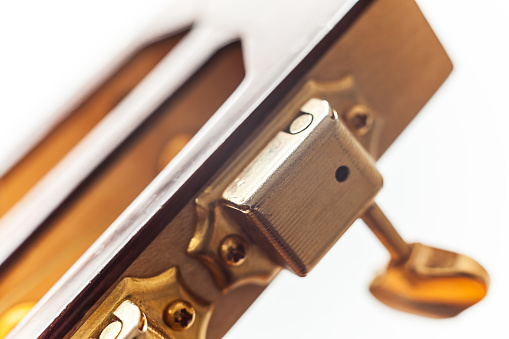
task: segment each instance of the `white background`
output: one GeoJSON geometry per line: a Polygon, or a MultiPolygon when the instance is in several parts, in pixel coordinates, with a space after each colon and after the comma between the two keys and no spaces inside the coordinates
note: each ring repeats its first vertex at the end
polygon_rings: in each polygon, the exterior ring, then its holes
{"type": "MultiPolygon", "coordinates": [[[[390,310],[373,299],[367,289],[374,272],[384,265],[388,258],[386,252],[360,221],[355,224],[308,277],[300,279],[284,271],[230,332],[228,338],[290,337],[361,338],[373,337],[390,338],[508,338],[509,298],[509,226],[506,218],[509,204],[509,111],[508,107],[509,89],[509,3],[505,0],[492,1],[454,0],[419,0],[419,4],[453,61],[455,69],[447,81],[378,164],[386,184],[377,201],[407,239],[468,254],[482,263],[492,276],[491,290],[485,300],[456,318],[447,320],[430,320],[390,310]]],[[[130,37],[144,27],[165,6],[165,1],[86,1],[77,2],[50,0],[44,2],[32,0],[0,4],[0,163],[21,150],[23,142],[40,131],[39,126],[104,65],[104,60],[111,60],[128,42],[130,37]]]]}

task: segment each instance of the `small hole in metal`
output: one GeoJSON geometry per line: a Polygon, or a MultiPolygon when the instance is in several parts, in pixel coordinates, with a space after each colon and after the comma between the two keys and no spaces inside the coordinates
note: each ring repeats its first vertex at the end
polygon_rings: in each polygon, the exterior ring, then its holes
{"type": "Polygon", "coordinates": [[[348,167],[346,166],[341,166],[336,170],[335,177],[338,182],[343,182],[348,178],[350,171],[348,167]]]}

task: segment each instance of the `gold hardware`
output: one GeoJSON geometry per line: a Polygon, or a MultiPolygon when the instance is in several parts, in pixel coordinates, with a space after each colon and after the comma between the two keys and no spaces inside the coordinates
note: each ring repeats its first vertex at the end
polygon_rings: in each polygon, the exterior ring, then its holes
{"type": "Polygon", "coordinates": [[[297,117],[291,124],[289,128],[290,135],[291,134],[297,134],[301,132],[311,125],[311,124],[313,120],[313,115],[306,113],[304,113],[297,117]]]}
{"type": "MultiPolygon", "coordinates": [[[[271,281],[281,268],[274,260],[274,256],[269,253],[249,236],[227,210],[226,206],[221,200],[222,195],[230,184],[238,175],[241,169],[247,167],[249,163],[275,135],[284,129],[295,136],[305,132],[313,121],[312,115],[304,112],[295,118],[296,113],[310,98],[319,97],[333,103],[343,117],[346,109],[364,102],[358,93],[354,80],[350,75],[335,81],[323,82],[308,81],[302,87],[285,106],[277,111],[277,115],[261,134],[244,149],[244,157],[240,157],[222,171],[218,178],[214,179],[211,185],[202,192],[195,201],[197,213],[197,224],[194,236],[188,245],[188,253],[203,262],[211,271],[217,283],[224,292],[241,285],[248,284],[257,284],[264,285],[271,281]],[[248,256],[241,264],[235,265],[228,264],[228,260],[224,260],[221,249],[223,240],[232,235],[238,235],[244,240],[249,250],[248,256]]],[[[376,154],[379,130],[381,125],[375,113],[371,111],[373,119],[372,128],[362,136],[358,137],[360,143],[372,153],[376,154]]],[[[331,175],[333,179],[337,168],[333,168],[331,175]]],[[[334,112],[335,121],[339,121],[334,112]]],[[[330,109],[329,114],[334,113],[330,109]]]]}
{"type": "Polygon", "coordinates": [[[285,267],[302,276],[306,275],[354,221],[360,216],[389,251],[392,259],[386,273],[379,275],[371,286],[371,292],[381,301],[395,308],[423,315],[437,317],[453,316],[482,299],[486,293],[489,279],[485,270],[476,262],[468,257],[418,244],[411,245],[406,243],[374,202],[374,198],[382,186],[382,179],[371,157],[362,146],[369,147],[375,137],[376,116],[367,106],[353,102],[353,79],[347,78],[332,84],[322,85],[309,83],[300,91],[304,96],[317,92],[330,94],[334,89],[345,97],[342,107],[344,125],[326,100],[312,99],[295,109],[300,99],[293,99],[278,114],[278,118],[294,117],[286,126],[279,126],[279,130],[270,127],[248,147],[244,157],[229,165],[218,179],[196,199],[198,215],[197,229],[187,251],[200,258],[212,271],[223,290],[264,277],[270,277],[270,272],[276,272],[275,264],[285,267]],[[259,258],[267,259],[263,252],[275,263],[265,265],[259,258]],[[252,261],[247,255],[248,245],[253,257],[252,261]],[[266,137],[273,132],[272,140],[266,137]],[[331,198],[335,200],[331,209],[331,198]],[[235,269],[243,270],[240,275],[235,269]]]}
{"type": "MultiPolygon", "coordinates": [[[[416,6],[398,5],[395,11],[391,2],[376,1],[370,8],[374,8],[361,16],[358,21],[371,23],[357,28],[358,24],[349,29],[341,38],[335,49],[341,52],[327,55],[320,62],[318,69],[312,70],[311,76],[317,79],[334,79],[338,74],[354,73],[362,91],[373,105],[389,123],[383,133],[383,142],[380,147],[383,151],[394,139],[424,103],[449,71],[450,66],[441,46],[436,40],[418,11],[412,10],[416,6]],[[402,13],[413,15],[398,15],[392,24],[385,24],[387,13],[402,13]],[[407,27],[393,24],[407,21],[419,24],[409,27],[413,29],[400,29],[407,27]],[[375,63],[372,59],[373,51],[381,52],[375,63]],[[411,32],[411,35],[399,37],[397,32],[411,32]],[[415,46],[425,46],[425,54],[420,50],[415,51],[415,46]],[[394,100],[394,93],[398,94],[398,100],[394,100]],[[377,18],[383,18],[382,26],[377,18]],[[386,36],[390,37],[388,45],[387,41],[386,36]],[[372,31],[376,34],[365,34],[372,31]],[[354,43],[361,40],[362,44],[354,43]]],[[[238,302],[253,299],[257,293],[246,293],[251,287],[237,292],[220,309],[232,309],[230,318],[235,318],[245,307],[238,307],[238,302]],[[232,303],[235,307],[230,307],[232,303]]],[[[221,321],[214,322],[213,332],[224,333],[233,321],[228,321],[221,317],[221,321]],[[215,328],[220,326],[221,330],[215,328]]],[[[173,254],[182,249],[173,245],[160,252],[164,258],[171,258],[173,254]]],[[[183,223],[179,229],[173,228],[171,232],[178,236],[171,237],[181,239],[179,230],[188,228],[181,218],[172,224],[183,223]]],[[[186,266],[186,272],[200,271],[192,261],[183,263],[179,261],[179,265],[186,266]]],[[[207,279],[193,284],[193,288],[207,291],[209,283],[207,279]]],[[[154,268],[138,271],[148,275],[153,275],[162,271],[156,265],[150,265],[154,268]]],[[[195,224],[195,219],[191,213],[192,209],[187,206],[185,222],[195,224]]],[[[335,96],[328,99],[338,111],[342,118],[344,115],[344,108],[333,102],[335,96]]],[[[66,318],[70,315],[79,314],[69,307],[62,316],[66,318]]],[[[138,262],[146,262],[147,256],[141,258],[138,262]]],[[[138,272],[131,270],[131,275],[138,276],[138,272]]],[[[214,90],[210,96],[217,98],[217,94],[214,90]]],[[[147,161],[142,161],[142,167],[146,168],[147,161]]],[[[113,271],[120,272],[121,267],[116,267],[113,271]]],[[[254,291],[260,291],[262,287],[255,287],[254,291]]],[[[220,77],[225,78],[223,72],[219,72],[220,77]]],[[[124,178],[116,172],[116,178],[124,178]]],[[[374,128],[365,135],[370,135],[374,128]]],[[[153,148],[159,153],[160,148],[153,148]]],[[[250,250],[249,257],[254,253],[250,250]]],[[[94,301],[88,297],[88,302],[94,301]]],[[[127,180],[120,180],[123,184],[127,180]]],[[[160,236],[157,241],[161,242],[160,236]]],[[[61,257],[70,258],[66,255],[61,257]]]]}
{"type": "Polygon", "coordinates": [[[98,339],[117,339],[152,338],[156,338],[159,336],[153,336],[148,333],[148,327],[145,315],[140,311],[139,307],[129,300],[126,300],[120,304],[113,314],[119,319],[114,321],[105,327],[101,333],[98,339]]]}
{"type": "Polygon", "coordinates": [[[122,329],[122,321],[115,321],[111,323],[101,332],[99,339],[113,339],[117,338],[120,334],[122,329]]]}
{"type": "Polygon", "coordinates": [[[396,262],[407,259],[411,251],[411,246],[405,242],[382,211],[377,204],[373,204],[365,213],[362,218],[365,223],[377,237],[387,249],[389,252],[393,261],[396,262]]]}
{"type": "Polygon", "coordinates": [[[4,313],[0,317],[0,339],[5,338],[9,333],[23,318],[33,307],[35,304],[35,302],[26,302],[16,305],[9,309],[4,313]]]}
{"type": "Polygon", "coordinates": [[[127,277],[122,280],[102,303],[74,334],[71,338],[123,338],[127,339],[136,338],[205,338],[206,331],[213,307],[209,304],[192,294],[182,282],[176,266],[157,276],[150,278],[135,278],[127,277]]]}
{"type": "MultiPolygon", "coordinates": [[[[179,150],[205,123],[238,86],[244,76],[240,43],[221,49],[193,78],[184,90],[178,93],[170,103],[161,106],[154,118],[146,121],[142,127],[106,166],[101,166],[96,175],[86,182],[86,189],[78,190],[71,201],[52,215],[45,224],[45,231],[27,241],[23,254],[13,257],[12,263],[0,272],[0,315],[16,304],[29,300],[37,302],[44,295],[149,184],[179,150]],[[54,248],[59,248],[59,256],[54,255],[54,248]]],[[[79,129],[92,127],[86,115],[97,116],[106,114],[105,107],[116,102],[131,85],[133,77],[144,77],[143,69],[155,64],[179,39],[171,39],[158,43],[145,52],[140,64],[133,64],[129,72],[116,79],[111,90],[101,90],[93,101],[79,109],[80,113],[74,118],[74,114],[63,120],[61,125],[30,153],[10,172],[0,179],[0,214],[20,197],[24,187],[32,186],[38,177],[53,166],[47,167],[61,155],[65,155],[74,143],[69,137],[80,137],[79,129]]],[[[20,219],[27,220],[22,216],[29,213],[23,208],[14,213],[22,217],[13,223],[29,227],[20,219]]],[[[49,208],[35,204],[32,211],[38,213],[49,208]]],[[[12,226],[5,219],[0,228],[12,226]]],[[[171,248],[168,253],[175,254],[176,248],[171,248]]],[[[72,176],[81,170],[67,172],[72,176]]]]}
{"type": "Polygon", "coordinates": [[[344,119],[347,125],[354,135],[358,136],[362,136],[369,132],[373,126],[374,122],[373,114],[369,108],[363,105],[358,104],[350,108],[345,115],[344,119]]]}
{"type": "Polygon", "coordinates": [[[391,260],[385,272],[381,273],[375,277],[370,287],[371,293],[382,302],[391,307],[404,311],[430,317],[439,318],[453,317],[483,299],[487,292],[489,283],[489,276],[482,266],[472,259],[463,255],[419,244],[407,244],[397,232],[378,206],[374,203],[362,218],[388,250],[391,255],[391,260]]]}
{"type": "Polygon", "coordinates": [[[171,327],[173,330],[180,331],[186,330],[190,328],[193,324],[195,319],[195,311],[191,304],[182,300],[178,300],[171,303],[166,310],[164,314],[164,319],[167,325],[171,327]]]}
{"type": "Polygon", "coordinates": [[[195,200],[198,220],[195,234],[188,245],[188,253],[203,262],[211,271],[218,285],[224,292],[242,285],[249,284],[267,285],[280,270],[260,247],[247,237],[238,225],[225,212],[218,201],[220,190],[208,188],[195,200]],[[243,246],[241,250],[238,245],[243,246]]]}
{"type": "Polygon", "coordinates": [[[230,235],[225,238],[222,242],[220,247],[220,251],[221,257],[228,265],[235,266],[241,265],[246,259],[247,254],[248,250],[248,246],[246,242],[240,236],[236,235],[230,235]]]}
{"type": "Polygon", "coordinates": [[[301,101],[301,106],[308,100],[315,97],[326,101],[337,111],[339,116],[360,144],[376,159],[379,153],[378,148],[380,141],[380,134],[383,122],[383,119],[372,109],[368,105],[360,94],[354,78],[350,76],[347,76],[338,80],[329,82],[308,81],[297,95],[301,101]]]}
{"type": "Polygon", "coordinates": [[[297,117],[289,126],[294,126],[304,116],[309,115],[313,118],[308,120],[308,127],[295,134],[280,131],[251,163],[241,172],[225,190],[222,197],[225,208],[250,236],[255,239],[276,258],[277,263],[302,276],[306,275],[347,229],[373,201],[374,197],[382,187],[382,178],[376,168],[372,159],[348,131],[326,101],[312,98],[299,110],[304,114],[297,117]],[[330,199],[334,199],[334,209],[330,204],[330,199]],[[341,176],[338,180],[338,172],[341,176]]]}

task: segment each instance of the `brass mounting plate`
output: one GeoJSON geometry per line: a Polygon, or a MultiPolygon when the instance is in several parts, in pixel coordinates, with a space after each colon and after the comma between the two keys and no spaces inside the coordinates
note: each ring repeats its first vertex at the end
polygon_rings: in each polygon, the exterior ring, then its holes
{"type": "Polygon", "coordinates": [[[157,276],[149,278],[137,278],[127,277],[122,280],[105,300],[73,335],[72,339],[85,338],[99,338],[102,332],[113,323],[120,320],[118,314],[120,308],[133,308],[132,304],[139,308],[141,319],[146,318],[147,326],[145,333],[151,333],[152,337],[159,338],[205,338],[207,328],[213,309],[212,305],[192,294],[183,283],[177,268],[173,267],[157,276]],[[174,331],[165,323],[164,312],[170,304],[179,300],[184,300],[192,305],[196,313],[194,324],[184,331],[174,331]],[[123,303],[129,301],[129,306],[123,303]]]}

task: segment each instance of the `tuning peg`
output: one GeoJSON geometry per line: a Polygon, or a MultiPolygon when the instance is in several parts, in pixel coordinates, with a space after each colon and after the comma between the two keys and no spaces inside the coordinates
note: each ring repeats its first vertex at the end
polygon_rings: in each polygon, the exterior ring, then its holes
{"type": "Polygon", "coordinates": [[[370,286],[371,293],[379,300],[390,307],[403,311],[433,318],[446,318],[455,316],[467,308],[482,300],[487,293],[489,282],[489,276],[485,269],[473,259],[460,254],[419,244],[409,244],[405,242],[379,207],[375,202],[365,213],[361,218],[388,250],[391,256],[391,260],[385,270],[377,274],[370,286]]]}

